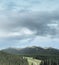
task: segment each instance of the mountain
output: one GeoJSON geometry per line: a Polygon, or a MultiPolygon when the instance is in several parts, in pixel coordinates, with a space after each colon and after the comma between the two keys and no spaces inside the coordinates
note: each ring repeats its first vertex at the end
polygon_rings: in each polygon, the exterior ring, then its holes
{"type": "Polygon", "coordinates": [[[26,59],[23,59],[23,57],[21,57],[18,55],[9,54],[4,52],[0,51],[0,65],[24,65],[28,65],[28,63],[26,59]],[[25,63],[26,64],[24,64],[24,63],[25,63]]]}
{"type": "Polygon", "coordinates": [[[51,48],[52,47],[46,49],[48,53],[52,54],[59,55],[59,49],[51,48]]]}
{"type": "Polygon", "coordinates": [[[33,47],[28,47],[20,49],[12,48],[10,48],[2,50],[3,51],[8,53],[15,54],[26,55],[29,54],[27,55],[32,54],[30,55],[41,54],[42,52],[42,55],[45,51],[46,50],[40,47],[32,46],[33,47]]]}
{"type": "Polygon", "coordinates": [[[12,48],[5,49],[2,51],[13,54],[26,55],[59,55],[59,50],[58,49],[50,48],[45,49],[40,47],[32,46],[33,47],[28,47],[20,49],[12,48]]]}
{"type": "Polygon", "coordinates": [[[13,54],[18,54],[19,50],[18,52],[18,49],[14,48],[6,48],[8,49],[4,49],[1,51],[13,54]]]}

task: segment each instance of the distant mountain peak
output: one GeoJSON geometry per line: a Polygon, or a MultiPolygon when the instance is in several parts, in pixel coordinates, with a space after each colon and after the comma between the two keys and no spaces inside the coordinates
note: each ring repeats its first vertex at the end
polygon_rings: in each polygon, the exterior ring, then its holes
{"type": "Polygon", "coordinates": [[[8,53],[19,54],[23,54],[21,55],[26,54],[49,54],[47,55],[51,54],[54,55],[52,54],[56,55],[55,54],[59,55],[59,50],[51,47],[45,48],[40,47],[36,46],[32,46],[32,47],[20,48],[12,48],[4,49],[3,51],[8,53]]]}

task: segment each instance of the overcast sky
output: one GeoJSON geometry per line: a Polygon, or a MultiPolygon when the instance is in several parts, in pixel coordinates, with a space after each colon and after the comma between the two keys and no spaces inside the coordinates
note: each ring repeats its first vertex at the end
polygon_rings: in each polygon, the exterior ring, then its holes
{"type": "Polygon", "coordinates": [[[11,47],[17,47],[17,48],[29,46],[37,46],[46,47],[50,47],[59,48],[59,0],[0,0],[0,49],[11,47]]]}

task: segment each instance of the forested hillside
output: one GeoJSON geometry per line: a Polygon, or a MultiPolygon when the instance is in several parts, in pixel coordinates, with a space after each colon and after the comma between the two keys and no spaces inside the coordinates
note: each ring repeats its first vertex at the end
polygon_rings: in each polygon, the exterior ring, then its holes
{"type": "Polygon", "coordinates": [[[28,65],[28,64],[27,60],[22,57],[21,57],[18,55],[7,54],[7,53],[0,51],[0,65],[28,65]]]}
{"type": "Polygon", "coordinates": [[[34,47],[26,47],[26,48],[22,48],[22,49],[8,48],[8,49],[4,49],[4,50],[2,50],[3,52],[0,52],[0,65],[2,64],[2,65],[31,65],[32,64],[33,65],[34,64],[34,65],[38,65],[39,64],[40,65],[42,64],[42,65],[59,65],[59,49],[55,49],[55,48],[41,48],[41,47],[36,47],[35,45],[34,47]],[[39,60],[40,63],[37,62],[35,62],[35,59],[36,59],[36,61],[39,60]],[[27,56],[28,58],[26,59],[27,56]],[[4,52],[5,52],[5,53],[4,52]],[[31,58],[30,58],[31,57],[31,58]],[[37,63],[38,63],[38,64],[37,63]]]}

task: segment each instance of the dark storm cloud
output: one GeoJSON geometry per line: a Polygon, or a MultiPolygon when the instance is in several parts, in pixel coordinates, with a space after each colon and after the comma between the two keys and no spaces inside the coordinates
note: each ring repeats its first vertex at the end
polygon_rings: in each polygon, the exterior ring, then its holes
{"type": "Polygon", "coordinates": [[[17,28],[19,30],[25,27],[26,28],[30,29],[32,31],[36,31],[35,35],[43,36],[46,35],[52,35],[50,36],[55,35],[57,35],[58,28],[59,22],[59,13],[55,11],[53,12],[38,12],[26,13],[23,15],[19,15],[15,18],[10,19],[12,18],[9,19],[13,22],[11,22],[7,25],[6,23],[7,27],[6,29],[13,30],[17,31],[17,28]],[[53,25],[57,24],[56,29],[55,26],[48,26],[48,24],[55,24],[53,25]]]}
{"type": "MultiPolygon", "coordinates": [[[[34,32],[35,30],[36,32],[34,35],[44,36],[49,35],[51,35],[51,38],[53,36],[54,37],[58,35],[59,35],[57,31],[59,31],[59,27],[58,29],[59,25],[58,27],[59,23],[59,13],[55,11],[53,12],[36,12],[21,14],[22,15],[18,14],[16,14],[18,15],[14,17],[11,15],[10,17],[6,17],[7,19],[8,20],[4,20],[7,22],[3,22],[5,21],[0,22],[3,26],[1,26],[2,28],[1,29],[8,32],[16,32],[24,28],[26,28],[34,32]],[[56,28],[55,26],[48,26],[48,24],[52,25],[51,24],[53,25],[54,23],[54,25],[57,24],[56,28]]],[[[16,36],[17,40],[19,37],[20,40],[19,36],[18,38],[16,36]]],[[[21,38],[23,37],[22,35],[21,38]]]]}

